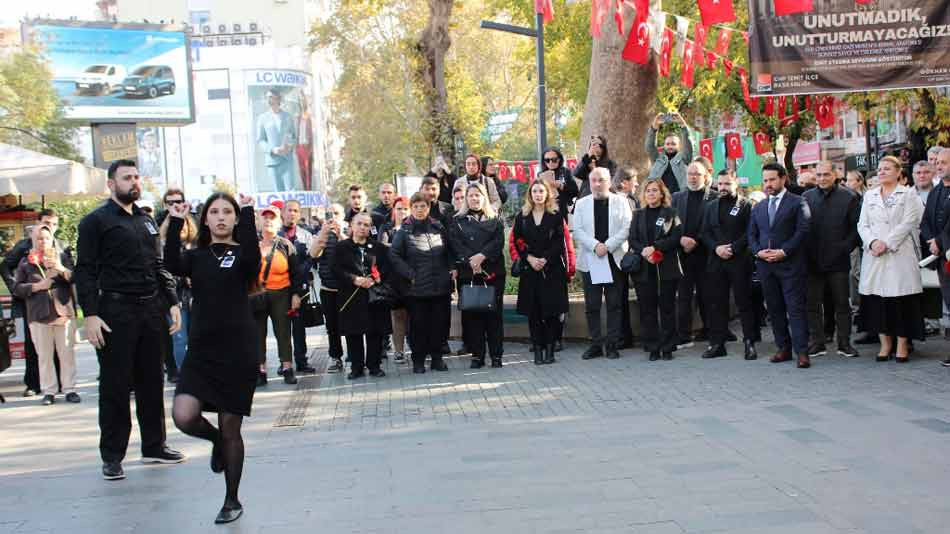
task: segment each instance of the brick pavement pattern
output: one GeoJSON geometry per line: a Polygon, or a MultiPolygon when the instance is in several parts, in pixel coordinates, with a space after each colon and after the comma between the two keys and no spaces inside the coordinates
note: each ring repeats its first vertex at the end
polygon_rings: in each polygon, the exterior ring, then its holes
{"type": "MultiPolygon", "coordinates": [[[[702,361],[700,347],[678,352],[674,361],[648,362],[640,349],[624,350],[622,359],[581,361],[582,345],[570,345],[555,365],[535,366],[524,345],[507,343],[504,369],[469,370],[467,357],[447,357],[450,372],[413,375],[410,367],[386,361],[387,378],[347,380],[344,375],[303,376],[296,388],[275,379],[255,397],[254,415],[245,422],[247,458],[241,495],[247,514],[235,524],[221,528],[210,524],[223,498],[223,479],[207,469],[210,447],[169,428],[169,444],[190,456],[184,465],[155,467],[138,465],[138,435],[134,427],[126,463],[126,481],[101,481],[97,445],[95,358],[88,346],[79,353],[82,404],[45,407],[17,396],[17,368],[0,375],[0,389],[10,401],[0,409],[0,533],[189,533],[222,531],[265,533],[545,533],[940,534],[950,531],[950,465],[945,456],[950,437],[950,371],[936,365],[950,348],[943,339],[920,344],[910,364],[876,363],[869,348],[861,358],[820,357],[809,370],[741,358],[741,344],[730,344],[731,357],[702,361]]],[[[325,369],[325,338],[311,334],[315,366],[325,369]]],[[[767,342],[759,347],[763,357],[773,347],[767,342]]]]}

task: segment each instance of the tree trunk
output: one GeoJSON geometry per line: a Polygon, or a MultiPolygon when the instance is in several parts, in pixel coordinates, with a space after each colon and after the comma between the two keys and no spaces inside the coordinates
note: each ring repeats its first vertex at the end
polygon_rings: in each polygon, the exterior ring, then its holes
{"type": "MultiPolygon", "coordinates": [[[[649,169],[649,156],[644,150],[644,136],[655,115],[658,80],[657,64],[653,57],[647,65],[641,65],[622,59],[621,55],[627,37],[618,35],[612,16],[603,23],[601,38],[594,39],[589,76],[589,85],[580,140],[578,144],[579,157],[586,153],[591,135],[603,135],[607,140],[609,156],[619,167],[634,166],[643,176],[649,169]]],[[[625,20],[628,26],[632,26],[635,10],[625,9],[625,20]]]]}
{"type": "Polygon", "coordinates": [[[451,44],[449,33],[449,22],[453,5],[452,0],[428,0],[429,16],[427,25],[419,37],[417,47],[421,60],[418,70],[427,115],[426,136],[435,154],[441,154],[448,160],[453,160],[455,131],[448,110],[448,99],[445,75],[445,56],[451,44]]]}

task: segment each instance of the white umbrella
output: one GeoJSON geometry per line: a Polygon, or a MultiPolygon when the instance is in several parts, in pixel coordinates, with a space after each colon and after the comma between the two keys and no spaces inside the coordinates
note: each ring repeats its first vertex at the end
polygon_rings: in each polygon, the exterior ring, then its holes
{"type": "Polygon", "coordinates": [[[40,195],[50,198],[81,195],[100,196],[108,194],[106,183],[106,171],[76,162],[36,152],[17,146],[0,143],[0,195],[40,195]]]}

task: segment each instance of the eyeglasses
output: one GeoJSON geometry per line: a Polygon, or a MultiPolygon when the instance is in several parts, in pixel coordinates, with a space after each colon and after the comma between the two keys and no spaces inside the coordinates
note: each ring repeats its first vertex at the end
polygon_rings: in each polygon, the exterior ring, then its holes
{"type": "Polygon", "coordinates": [[[544,158],[544,160],[543,161],[547,163],[557,163],[559,162],[559,158],[544,158]]]}

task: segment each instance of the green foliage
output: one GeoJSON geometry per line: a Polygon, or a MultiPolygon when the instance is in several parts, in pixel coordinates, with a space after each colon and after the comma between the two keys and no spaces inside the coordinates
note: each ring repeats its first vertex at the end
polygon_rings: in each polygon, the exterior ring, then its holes
{"type": "Polygon", "coordinates": [[[844,101],[861,114],[862,120],[869,111],[871,120],[883,118],[894,109],[914,109],[914,118],[909,127],[911,131],[922,134],[928,145],[947,146],[950,142],[950,99],[941,95],[934,89],[918,89],[898,90],[852,93],[845,95],[844,101]]]}
{"type": "Polygon", "coordinates": [[[53,87],[52,74],[41,55],[34,49],[28,47],[0,58],[0,142],[13,144],[37,151],[68,159],[80,160],[71,140],[76,130],[63,122],[63,105],[53,87]]]}
{"type": "Polygon", "coordinates": [[[59,228],[57,232],[57,238],[75,250],[78,236],[78,226],[80,221],[83,217],[102,203],[102,199],[86,198],[73,198],[47,202],[47,206],[55,211],[59,218],[59,228]]]}

